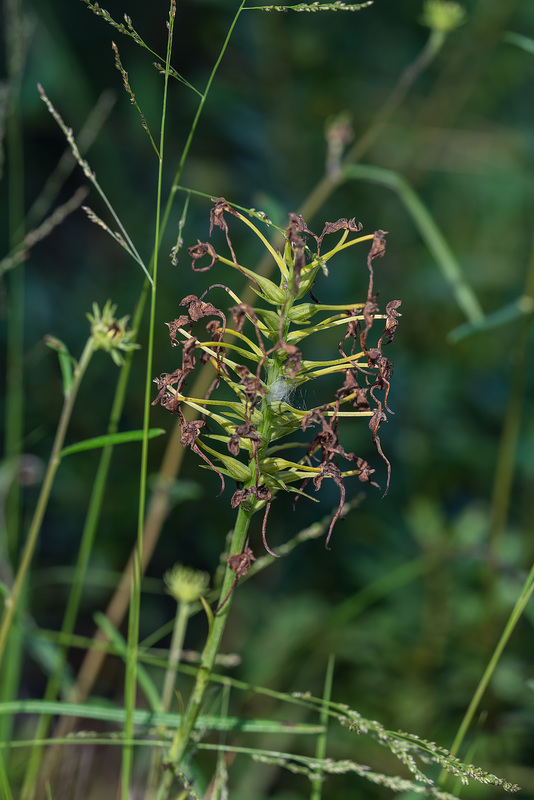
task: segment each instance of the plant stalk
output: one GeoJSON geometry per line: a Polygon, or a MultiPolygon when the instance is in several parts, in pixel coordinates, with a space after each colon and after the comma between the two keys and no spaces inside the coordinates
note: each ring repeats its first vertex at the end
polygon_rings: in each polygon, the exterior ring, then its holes
{"type": "MultiPolygon", "coordinates": [[[[209,683],[215,661],[225,629],[231,605],[233,595],[230,591],[235,580],[235,574],[227,564],[220,593],[220,605],[228,597],[215,616],[208,635],[198,670],[194,688],[188,706],[169,752],[169,761],[179,767],[182,762],[203,703],[204,696],[209,683]]],[[[230,553],[241,553],[244,548],[253,511],[240,507],[237,516],[230,547],[230,553]]],[[[173,772],[170,770],[165,773],[158,800],[162,800],[167,794],[173,779],[173,772]]]]}
{"type": "Polygon", "coordinates": [[[47,506],[55,476],[61,460],[59,454],[63,445],[79,387],[94,351],[94,340],[92,335],[87,341],[81,357],[74,371],[72,386],[65,398],[51,454],[41,490],[19,566],[10,595],[6,600],[0,626],[0,665],[3,657],[7,639],[13,618],[17,608],[18,602],[38,539],[42,522],[47,506]]]}

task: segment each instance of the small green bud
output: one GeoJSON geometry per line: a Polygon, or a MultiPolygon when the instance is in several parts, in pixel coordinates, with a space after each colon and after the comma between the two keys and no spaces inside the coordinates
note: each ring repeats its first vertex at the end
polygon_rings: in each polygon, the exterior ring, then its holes
{"type": "Polygon", "coordinates": [[[266,278],[258,275],[254,275],[254,281],[259,285],[261,292],[257,290],[256,286],[253,284],[251,288],[261,297],[273,305],[280,306],[284,304],[287,298],[287,294],[274,283],[266,278]]]}
{"type": "Polygon", "coordinates": [[[268,310],[260,308],[255,308],[256,312],[261,319],[264,323],[269,329],[269,331],[279,336],[280,324],[280,315],[273,311],[268,310]]]}
{"type": "Polygon", "coordinates": [[[319,266],[319,263],[313,271],[303,271],[296,296],[296,300],[299,300],[307,294],[312,288],[314,284],[319,266]]]}
{"type": "Polygon", "coordinates": [[[316,312],[322,308],[316,304],[308,303],[301,303],[289,309],[288,315],[289,319],[293,322],[300,324],[308,322],[316,312]]]}
{"type": "Polygon", "coordinates": [[[215,450],[206,445],[204,441],[198,443],[202,448],[204,450],[212,454],[224,465],[224,469],[220,469],[222,473],[240,483],[246,483],[252,479],[252,474],[250,468],[238,460],[230,456],[215,450]]]}
{"type": "Polygon", "coordinates": [[[426,0],[420,22],[424,26],[428,27],[432,30],[446,34],[458,28],[463,24],[465,15],[465,9],[458,3],[447,0],[426,0]]]}
{"type": "Polygon", "coordinates": [[[209,586],[209,577],[207,573],[199,571],[176,563],[173,568],[165,573],[164,578],[168,593],[172,595],[177,602],[190,604],[197,601],[207,590],[209,586]]]}

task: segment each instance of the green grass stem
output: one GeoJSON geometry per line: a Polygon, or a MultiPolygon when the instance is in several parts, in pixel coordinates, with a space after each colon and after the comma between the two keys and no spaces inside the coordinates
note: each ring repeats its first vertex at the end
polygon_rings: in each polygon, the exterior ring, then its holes
{"type": "Polygon", "coordinates": [[[434,258],[444,278],[450,286],[457,303],[469,322],[476,323],[483,319],[484,314],[477,297],[469,285],[458,261],[444,236],[427,208],[408,182],[398,172],[374,166],[357,164],[343,167],[343,175],[348,180],[369,180],[387,186],[395,191],[404,205],[421,236],[434,258]]]}
{"type": "Polygon", "coordinates": [[[94,341],[91,336],[87,341],[80,359],[75,369],[71,390],[65,398],[49,461],[21,559],[9,597],[5,601],[4,609],[0,625],[0,664],[3,658],[9,632],[14,616],[18,609],[18,603],[38,539],[44,514],[47,506],[55,476],[60,463],[59,454],[62,449],[79,387],[94,351],[94,341]]]}
{"type": "MultiPolygon", "coordinates": [[[[179,767],[183,759],[190,742],[191,735],[202,708],[205,693],[210,681],[216,658],[224,632],[233,597],[233,592],[229,594],[235,579],[235,574],[227,564],[225,571],[220,593],[220,603],[227,599],[215,615],[210,629],[197,673],[194,688],[182,722],[177,730],[175,738],[169,750],[169,761],[179,767]]],[[[230,553],[241,553],[244,548],[253,511],[240,507],[237,516],[230,547],[230,553]]],[[[163,800],[169,792],[173,779],[173,774],[171,769],[165,773],[157,800],[163,800]]]]}
{"type": "MultiPolygon", "coordinates": [[[[525,581],[520,594],[510,615],[504,629],[468,706],[450,750],[453,757],[459,752],[469,728],[495,671],[503,652],[534,591],[534,565],[525,581]]],[[[447,772],[443,771],[438,782],[443,785],[447,777],[447,772]]]]}
{"type": "MultiPolygon", "coordinates": [[[[328,705],[331,699],[335,660],[335,656],[330,654],[327,665],[324,684],[323,695],[323,707],[320,714],[320,723],[324,727],[324,731],[317,736],[315,756],[318,761],[323,761],[326,757],[329,714],[328,713],[328,705]]],[[[323,776],[320,771],[311,780],[311,787],[310,800],[321,800],[322,796],[323,776]]]]}

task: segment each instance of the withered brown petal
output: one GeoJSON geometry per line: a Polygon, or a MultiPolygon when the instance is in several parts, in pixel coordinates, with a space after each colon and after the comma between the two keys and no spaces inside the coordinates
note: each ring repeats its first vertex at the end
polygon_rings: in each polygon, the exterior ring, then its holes
{"type": "Polygon", "coordinates": [[[210,270],[214,265],[218,259],[218,256],[213,246],[209,243],[205,242],[203,243],[199,240],[197,240],[197,245],[188,248],[188,252],[192,260],[192,269],[197,272],[204,272],[210,270]],[[211,262],[208,266],[202,267],[197,267],[196,262],[207,254],[211,257],[211,262]]]}

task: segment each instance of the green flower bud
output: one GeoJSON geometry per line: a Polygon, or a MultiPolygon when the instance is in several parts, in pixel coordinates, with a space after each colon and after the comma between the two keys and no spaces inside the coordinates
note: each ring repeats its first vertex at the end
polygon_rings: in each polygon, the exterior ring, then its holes
{"type": "Polygon", "coordinates": [[[454,30],[463,24],[465,15],[465,9],[458,3],[447,0],[426,0],[421,19],[421,24],[433,30],[446,34],[454,30]]]}
{"type": "Polygon", "coordinates": [[[271,332],[278,336],[280,327],[280,316],[275,312],[266,309],[258,308],[257,307],[256,312],[261,319],[271,332]]]}
{"type": "Polygon", "coordinates": [[[165,573],[164,578],[168,593],[172,595],[178,603],[186,603],[190,604],[197,601],[207,590],[209,586],[209,577],[207,573],[199,571],[176,563],[173,568],[165,573]]]}
{"type": "Polygon", "coordinates": [[[288,311],[288,316],[291,321],[300,324],[308,322],[316,312],[322,308],[316,304],[308,303],[302,303],[293,307],[288,311]]]}
{"type": "Polygon", "coordinates": [[[250,481],[252,478],[252,474],[250,468],[238,460],[230,456],[211,448],[204,442],[199,441],[199,445],[206,451],[215,456],[224,466],[220,471],[227,476],[233,478],[236,482],[243,483],[250,481]]]}
{"type": "Polygon", "coordinates": [[[287,294],[275,284],[267,278],[252,273],[254,276],[254,280],[259,286],[262,292],[260,292],[253,283],[252,288],[255,293],[273,305],[279,306],[283,305],[287,298],[287,294]]]}

